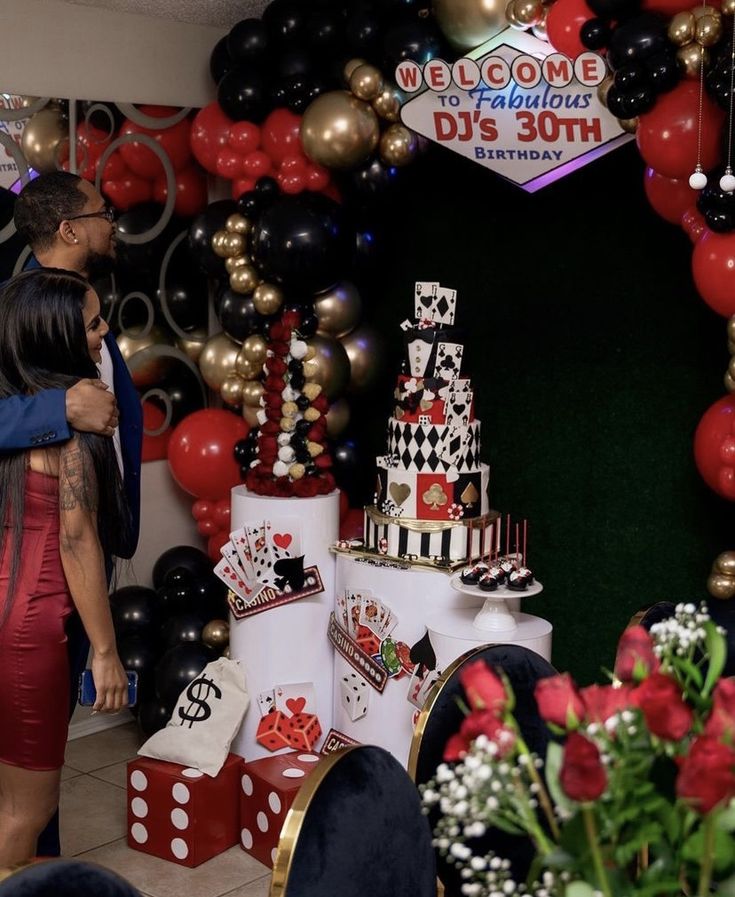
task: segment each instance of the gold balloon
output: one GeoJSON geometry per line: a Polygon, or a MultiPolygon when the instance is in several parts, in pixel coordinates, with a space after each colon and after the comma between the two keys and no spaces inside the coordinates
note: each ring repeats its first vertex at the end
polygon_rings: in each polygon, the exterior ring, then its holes
{"type": "Polygon", "coordinates": [[[695,18],[698,19],[704,16],[712,15],[717,13],[718,11],[715,7],[709,6],[696,6],[692,8],[692,12],[695,18]]]}
{"type": "Polygon", "coordinates": [[[543,17],[543,5],[541,0],[514,0],[514,15],[516,20],[521,24],[530,27],[540,22],[543,17]]]}
{"type": "Polygon", "coordinates": [[[532,29],[533,34],[538,40],[548,41],[547,24],[546,25],[549,7],[544,5],[542,12],[542,19],[534,25],[532,29]]]}
{"type": "Polygon", "coordinates": [[[691,79],[698,79],[700,75],[700,69],[703,63],[706,69],[708,65],[709,57],[708,51],[696,43],[693,42],[677,49],[676,54],[685,77],[691,79]]]}
{"type": "Polygon", "coordinates": [[[231,289],[235,292],[242,294],[248,294],[254,291],[256,287],[260,282],[260,277],[256,269],[249,265],[243,265],[238,267],[230,274],[229,281],[231,289]]]}
{"type": "Polygon", "coordinates": [[[357,288],[347,280],[339,283],[327,291],[318,295],[314,301],[314,310],[319,323],[318,332],[322,334],[329,335],[339,338],[349,333],[359,322],[362,309],[362,302],[357,288]]]}
{"type": "Polygon", "coordinates": [[[638,116],[630,119],[618,119],[618,123],[623,131],[627,133],[634,134],[636,133],[639,122],[638,116]]]}
{"type": "Polygon", "coordinates": [[[707,580],[707,591],[714,598],[722,600],[728,600],[735,597],[735,577],[728,576],[716,573],[711,573],[707,580]]]}
{"type": "Polygon", "coordinates": [[[724,377],[724,384],[727,391],[731,393],[735,392],[735,380],[730,374],[728,370],[724,377]]]}
{"type": "Polygon", "coordinates": [[[613,84],[613,76],[608,76],[597,86],[597,96],[600,102],[603,106],[607,107],[607,95],[613,84]]]}
{"type": "Polygon", "coordinates": [[[224,648],[228,646],[229,642],[229,623],[223,620],[215,619],[207,623],[202,630],[201,637],[202,641],[207,647],[215,649],[224,648]]]}
{"type": "Polygon", "coordinates": [[[352,93],[359,99],[366,101],[371,101],[376,98],[384,89],[384,83],[382,74],[376,67],[369,64],[364,64],[356,68],[352,73],[349,79],[349,87],[352,93]]]}
{"type": "Polygon", "coordinates": [[[354,71],[359,67],[366,64],[366,60],[359,58],[353,58],[346,63],[343,70],[344,79],[346,84],[349,84],[351,78],[354,71]]]}
{"type": "Polygon", "coordinates": [[[718,42],[722,35],[722,18],[718,11],[716,13],[699,17],[696,22],[696,30],[695,39],[702,47],[709,47],[718,42]]]}
{"type": "Polygon", "coordinates": [[[214,253],[221,258],[225,258],[229,255],[225,248],[225,240],[229,234],[223,230],[218,230],[213,235],[211,239],[211,246],[214,253]]]}
{"type": "Polygon", "coordinates": [[[241,407],[243,400],[243,389],[246,383],[244,379],[236,373],[230,373],[223,381],[220,388],[220,394],[223,401],[227,404],[233,407],[241,407]]]}
{"type": "Polygon", "coordinates": [[[713,566],[713,572],[717,572],[730,577],[735,577],[735,551],[725,551],[716,557],[713,566]]]}
{"type": "Polygon", "coordinates": [[[330,405],[329,409],[326,416],[327,430],[328,437],[334,438],[338,437],[348,426],[350,418],[350,404],[345,398],[341,398],[330,405]]]}
{"type": "Polygon", "coordinates": [[[350,377],[350,361],[344,346],[333,337],[318,334],[306,340],[308,346],[312,347],[316,351],[313,360],[316,370],[312,380],[321,385],[328,399],[334,399],[346,390],[350,377]]]}
{"type": "Polygon", "coordinates": [[[242,390],[242,404],[251,407],[256,408],[260,407],[260,400],[264,392],[263,384],[259,381],[255,380],[249,380],[244,383],[242,390]]]}
{"type": "Polygon", "coordinates": [[[528,27],[519,21],[516,17],[514,0],[510,0],[507,4],[505,10],[505,18],[510,26],[518,30],[524,30],[528,27]]]}
{"type": "Polygon", "coordinates": [[[238,268],[250,265],[251,261],[246,255],[239,255],[225,258],[225,268],[228,274],[232,274],[238,268]]]}
{"type": "Polygon", "coordinates": [[[696,20],[691,11],[683,11],[674,15],[669,24],[667,33],[671,42],[677,46],[684,46],[692,41],[695,35],[696,20]]]}
{"type": "Polygon", "coordinates": [[[30,117],[25,126],[21,139],[21,149],[25,158],[30,166],[40,173],[48,173],[57,170],[59,154],[62,142],[68,140],[68,121],[63,115],[59,107],[53,104],[43,108],[30,117]]]}
{"type": "Polygon", "coordinates": [[[253,299],[256,311],[260,314],[265,315],[271,315],[276,313],[280,308],[283,303],[283,293],[280,287],[276,285],[268,283],[260,283],[254,290],[253,295],[253,299]]]}
{"type": "Polygon", "coordinates": [[[234,213],[227,218],[225,225],[226,231],[247,235],[252,228],[252,222],[242,214],[238,213],[234,213]]]}
{"type": "Polygon", "coordinates": [[[305,110],[301,125],[301,138],[305,154],[315,162],[329,168],[342,169],[353,168],[368,158],[377,146],[380,133],[378,117],[372,107],[346,91],[331,91],[318,96],[305,110]]]}
{"type": "Polygon", "coordinates": [[[255,334],[246,338],[242,345],[240,354],[245,358],[251,361],[262,365],[265,361],[267,353],[267,345],[266,341],[262,336],[255,334]]]}
{"type": "Polygon", "coordinates": [[[224,236],[221,241],[222,249],[226,256],[233,257],[240,256],[244,254],[246,247],[245,237],[239,233],[230,232],[226,231],[224,236]]]}
{"type": "Polygon", "coordinates": [[[721,7],[721,12],[726,15],[735,15],[735,0],[722,0],[721,7]]]}
{"type": "Polygon", "coordinates": [[[380,156],[388,164],[398,167],[408,164],[415,158],[418,148],[417,135],[402,124],[394,123],[385,130],[380,140],[380,156]]]}
{"type": "Polygon", "coordinates": [[[248,405],[243,405],[242,412],[243,418],[250,427],[258,428],[260,425],[258,418],[258,413],[259,409],[248,405]]]}
{"type": "Polygon", "coordinates": [[[507,0],[433,0],[432,5],[437,24],[455,50],[464,51],[478,46],[500,32],[506,25],[504,10],[507,0]]]}
{"type": "Polygon", "coordinates": [[[728,371],[731,377],[735,378],[735,357],[732,357],[728,365],[728,371]]]}
{"type": "Polygon", "coordinates": [[[372,106],[378,116],[384,120],[391,122],[395,122],[399,120],[401,101],[398,93],[394,90],[389,88],[382,91],[372,102],[372,106]]]}
{"type": "Polygon", "coordinates": [[[729,318],[727,325],[727,333],[729,341],[735,342],[735,314],[729,318]]]}
{"type": "Polygon", "coordinates": [[[176,344],[187,356],[191,360],[196,364],[200,356],[207,338],[207,332],[205,328],[198,328],[187,333],[186,338],[177,338],[176,344]]]}
{"type": "Polygon", "coordinates": [[[156,355],[155,347],[160,345],[173,346],[173,339],[170,333],[157,325],[153,325],[145,336],[140,336],[144,328],[140,326],[131,327],[117,337],[117,343],[130,371],[133,382],[138,388],[153,386],[160,382],[173,365],[173,359],[169,357],[156,355]]]}
{"type": "Polygon", "coordinates": [[[225,379],[235,371],[235,362],[240,349],[239,345],[222,332],[209,338],[205,344],[199,359],[199,365],[202,376],[209,387],[215,391],[219,391],[225,379]]]}
{"type": "Polygon", "coordinates": [[[248,359],[241,348],[235,361],[235,371],[246,380],[251,380],[259,376],[262,370],[262,362],[258,362],[248,359]]]}
{"type": "Polygon", "coordinates": [[[381,372],[381,365],[380,360],[384,355],[382,338],[376,329],[367,325],[362,325],[341,340],[350,361],[350,373],[349,392],[359,394],[367,392],[373,387],[381,372]]]}

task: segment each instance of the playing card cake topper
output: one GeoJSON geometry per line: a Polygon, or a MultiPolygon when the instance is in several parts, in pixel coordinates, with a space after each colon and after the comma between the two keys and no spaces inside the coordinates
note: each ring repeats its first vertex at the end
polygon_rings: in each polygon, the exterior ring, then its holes
{"type": "Polygon", "coordinates": [[[321,385],[315,381],[318,370],[314,349],[299,332],[300,316],[299,312],[287,311],[270,327],[270,340],[263,369],[263,393],[257,415],[259,425],[256,454],[246,475],[246,487],[257,494],[284,497],[308,497],[331,492],[335,487],[331,457],[327,447],[326,419],[329,403],[321,385]]]}
{"type": "Polygon", "coordinates": [[[260,521],[249,521],[230,535],[230,540],[221,548],[222,560],[214,567],[214,573],[229,586],[228,601],[235,618],[240,619],[323,591],[323,584],[317,566],[305,566],[305,559],[301,549],[301,531],[299,518],[280,518],[260,521]]]}

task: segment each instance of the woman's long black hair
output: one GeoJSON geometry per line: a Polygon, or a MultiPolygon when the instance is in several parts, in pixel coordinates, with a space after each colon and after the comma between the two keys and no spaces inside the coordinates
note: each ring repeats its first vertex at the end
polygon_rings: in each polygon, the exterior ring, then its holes
{"type": "MultiPolygon", "coordinates": [[[[89,353],[82,311],[90,285],[84,278],[74,272],[50,268],[41,268],[22,273],[7,283],[0,292],[0,399],[52,389],[67,390],[82,378],[99,378],[98,370],[89,353]]],[[[106,557],[115,554],[124,540],[131,523],[112,438],[77,431],[80,448],[93,463],[99,499],[97,514],[99,539],[106,557]]],[[[0,527],[5,526],[0,546],[0,563],[6,550],[12,550],[8,593],[0,614],[0,623],[8,616],[21,558],[25,499],[26,449],[0,454],[0,527]]]]}

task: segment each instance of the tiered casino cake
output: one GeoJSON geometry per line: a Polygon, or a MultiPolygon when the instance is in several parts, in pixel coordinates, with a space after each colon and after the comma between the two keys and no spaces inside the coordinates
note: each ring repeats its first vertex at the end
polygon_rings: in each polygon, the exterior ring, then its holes
{"type": "Polygon", "coordinates": [[[377,459],[377,480],[374,504],[365,508],[364,548],[402,560],[423,562],[449,568],[497,553],[500,543],[499,515],[488,507],[489,466],[480,460],[480,421],[475,418],[472,386],[462,369],[463,346],[453,325],[455,290],[440,306],[441,298],[417,285],[415,322],[404,321],[406,356],[395,392],[395,411],[388,424],[387,454],[377,459]],[[423,295],[432,300],[432,307],[422,305],[423,295]]]}

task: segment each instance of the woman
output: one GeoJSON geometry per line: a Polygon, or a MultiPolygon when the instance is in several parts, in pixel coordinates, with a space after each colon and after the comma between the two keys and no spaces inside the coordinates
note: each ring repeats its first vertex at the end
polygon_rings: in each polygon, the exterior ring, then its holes
{"type": "MultiPolygon", "coordinates": [[[[111,439],[78,432],[65,444],[0,455],[0,587],[0,867],[22,861],[35,854],[37,838],[58,804],[60,775],[68,729],[68,663],[64,625],[75,606],[93,647],[92,672],[97,691],[95,710],[115,713],[127,704],[127,679],[117,654],[105,577],[105,557],[112,555],[125,536],[128,520],[113,443],[111,439]]],[[[55,388],[66,389],[82,378],[95,378],[107,325],[101,317],[99,299],[86,280],[73,272],[42,268],[24,273],[7,284],[0,294],[0,398],[55,388]]]]}

